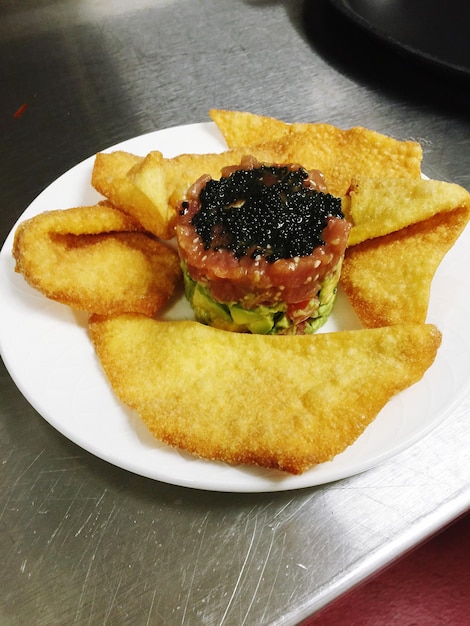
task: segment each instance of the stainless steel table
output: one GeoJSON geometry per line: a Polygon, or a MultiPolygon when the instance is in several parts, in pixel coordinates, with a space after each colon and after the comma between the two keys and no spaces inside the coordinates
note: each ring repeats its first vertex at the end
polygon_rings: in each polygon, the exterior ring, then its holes
{"type": "MultiPolygon", "coordinates": [[[[292,492],[253,494],[212,493],[176,487],[136,476],[88,454],[50,427],[23,397],[1,365],[0,446],[1,470],[0,511],[0,621],[1,625],[102,624],[294,624],[303,619],[467,510],[470,505],[470,404],[467,398],[439,428],[405,451],[373,470],[332,484],[292,492]]],[[[449,76],[390,49],[356,29],[324,2],[289,0],[108,0],[25,0],[20,3],[6,0],[0,6],[1,151],[0,224],[2,240],[34,197],[65,170],[96,152],[125,139],[160,128],[207,120],[210,107],[238,109],[276,116],[287,121],[326,121],[344,127],[360,124],[400,138],[415,138],[423,144],[426,174],[470,187],[470,111],[465,79],[449,76]]]]}

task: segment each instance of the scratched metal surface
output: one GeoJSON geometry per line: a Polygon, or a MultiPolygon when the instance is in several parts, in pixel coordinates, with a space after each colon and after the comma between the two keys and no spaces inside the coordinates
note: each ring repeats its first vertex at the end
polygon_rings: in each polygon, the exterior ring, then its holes
{"type": "MultiPolygon", "coordinates": [[[[1,625],[102,624],[292,624],[300,621],[470,507],[470,403],[468,398],[443,425],[419,443],[376,469],[337,483],[295,492],[249,495],[197,492],[144,479],[113,467],[81,450],[52,429],[21,396],[2,364],[0,372],[0,561],[0,621],[1,625]]],[[[210,106],[249,110],[290,120],[323,120],[345,126],[361,124],[398,137],[419,139],[424,144],[426,173],[470,187],[470,124],[465,86],[426,67],[417,65],[355,31],[325,3],[290,0],[100,0],[25,0],[20,2],[3,1],[0,10],[1,91],[0,214],[1,242],[31,200],[63,171],[102,148],[139,134],[173,125],[206,120],[210,106]]]]}

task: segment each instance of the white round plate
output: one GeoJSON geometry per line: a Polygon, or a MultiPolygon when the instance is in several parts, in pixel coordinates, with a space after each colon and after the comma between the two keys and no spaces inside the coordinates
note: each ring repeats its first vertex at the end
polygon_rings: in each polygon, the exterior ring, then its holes
{"type": "MultiPolygon", "coordinates": [[[[0,255],[0,347],[3,360],[16,385],[39,414],[61,433],[87,451],[117,466],[146,477],[172,484],[207,490],[234,492],[280,491],[317,485],[351,476],[379,464],[420,439],[449,416],[469,387],[470,355],[470,274],[462,269],[470,266],[470,232],[466,230],[441,264],[434,279],[428,319],[439,327],[443,334],[443,341],[436,360],[420,382],[392,399],[358,440],[332,461],[318,466],[299,476],[252,467],[231,467],[224,464],[200,460],[161,444],[152,437],[137,416],[118,402],[110,388],[98,362],[87,334],[87,316],[47,299],[27,285],[21,275],[15,273],[11,251],[15,226],[5,242],[0,255]]],[[[160,150],[168,158],[183,152],[219,152],[227,147],[212,122],[165,129],[128,140],[107,150],[123,149],[142,156],[152,150],[160,150]]],[[[90,186],[94,155],[68,171],[41,193],[21,216],[20,221],[47,210],[92,204],[101,198],[90,186]]],[[[339,293],[334,312],[322,332],[360,327],[345,297],[339,293]]],[[[187,306],[182,300],[170,312],[170,317],[177,318],[192,316],[187,306]]]]}

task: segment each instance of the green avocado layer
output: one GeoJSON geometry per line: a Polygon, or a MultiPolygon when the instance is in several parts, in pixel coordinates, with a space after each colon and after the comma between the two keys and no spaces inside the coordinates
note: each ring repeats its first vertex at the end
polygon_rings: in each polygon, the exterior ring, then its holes
{"type": "MultiPolygon", "coordinates": [[[[256,334],[295,334],[296,328],[293,322],[286,316],[287,304],[281,301],[274,306],[261,305],[247,310],[237,303],[222,303],[213,299],[207,286],[192,280],[183,262],[182,267],[184,276],[185,294],[194,312],[196,320],[204,324],[231,331],[240,332],[248,332],[256,334]]],[[[327,320],[332,310],[334,304],[341,267],[341,261],[328,278],[323,282],[318,296],[319,304],[316,316],[309,319],[305,325],[304,334],[310,334],[316,332],[327,320]]]]}

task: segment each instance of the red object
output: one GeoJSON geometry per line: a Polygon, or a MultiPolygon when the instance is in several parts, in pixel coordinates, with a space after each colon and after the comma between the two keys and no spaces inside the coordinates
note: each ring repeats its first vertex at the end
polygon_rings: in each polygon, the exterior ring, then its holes
{"type": "Polygon", "coordinates": [[[14,114],[14,118],[17,119],[21,117],[25,111],[27,109],[28,105],[27,103],[24,103],[16,110],[14,114]]]}
{"type": "Polygon", "coordinates": [[[335,601],[304,622],[303,626],[470,626],[470,514],[468,514],[372,578],[335,601]]]}

